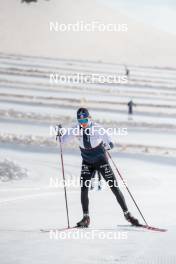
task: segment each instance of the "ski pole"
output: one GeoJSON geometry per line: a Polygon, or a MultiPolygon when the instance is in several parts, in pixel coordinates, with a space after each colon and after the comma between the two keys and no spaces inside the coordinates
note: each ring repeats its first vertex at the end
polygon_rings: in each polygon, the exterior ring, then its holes
{"type": "Polygon", "coordinates": [[[144,221],[147,226],[148,226],[148,225],[143,215],[136,202],[133,196],[125,182],[121,174],[112,158],[110,153],[107,151],[107,153],[113,164],[115,168],[123,183],[127,190],[135,205],[144,221]]]}
{"type": "MultiPolygon", "coordinates": [[[[69,216],[68,209],[67,194],[66,185],[65,181],[66,183],[65,176],[64,164],[63,157],[62,145],[61,140],[61,135],[58,135],[59,137],[60,153],[61,160],[62,172],[63,179],[64,185],[64,186],[65,202],[66,206],[67,220],[68,228],[70,228],[69,216]]],[[[57,127],[62,128],[62,126],[60,125],[57,127]]]]}

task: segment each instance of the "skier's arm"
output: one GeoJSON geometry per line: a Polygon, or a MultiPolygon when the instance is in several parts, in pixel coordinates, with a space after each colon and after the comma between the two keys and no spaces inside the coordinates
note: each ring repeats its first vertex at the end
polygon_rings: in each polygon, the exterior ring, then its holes
{"type": "MultiPolygon", "coordinates": [[[[102,136],[101,134],[103,144],[106,150],[109,150],[113,148],[114,146],[114,145],[110,137],[105,129],[104,128],[104,132],[102,136]]],[[[101,127],[100,128],[101,130],[101,127]]]]}

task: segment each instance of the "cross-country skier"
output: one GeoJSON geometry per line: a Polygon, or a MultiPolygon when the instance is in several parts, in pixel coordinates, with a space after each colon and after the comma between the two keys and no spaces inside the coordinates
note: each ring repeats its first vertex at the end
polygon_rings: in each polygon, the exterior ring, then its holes
{"type": "Polygon", "coordinates": [[[92,175],[94,174],[94,170],[100,172],[102,176],[108,184],[111,190],[115,196],[119,204],[123,211],[126,220],[130,222],[133,225],[138,226],[139,224],[138,220],[132,216],[128,209],[123,195],[118,186],[117,181],[110,165],[106,154],[106,150],[113,148],[113,144],[110,139],[106,131],[99,125],[91,120],[88,109],[84,108],[80,108],[77,112],[77,118],[78,124],[74,128],[66,130],[66,133],[62,134],[63,130],[57,126],[58,136],[60,136],[62,144],[67,142],[75,137],[75,133],[74,129],[77,128],[79,132],[76,136],[78,138],[82,159],[81,182],[81,201],[83,213],[83,219],[77,223],[77,227],[88,227],[90,223],[89,210],[89,204],[88,193],[90,185],[87,183],[91,182],[92,175]]]}

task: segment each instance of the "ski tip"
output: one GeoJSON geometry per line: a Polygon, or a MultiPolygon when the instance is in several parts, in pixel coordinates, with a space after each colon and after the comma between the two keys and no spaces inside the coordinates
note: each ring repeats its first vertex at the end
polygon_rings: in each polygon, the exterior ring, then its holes
{"type": "Polygon", "coordinates": [[[140,225],[139,227],[145,228],[152,231],[165,232],[169,231],[166,229],[155,227],[147,225],[140,225]]]}
{"type": "Polygon", "coordinates": [[[124,227],[125,229],[125,227],[140,228],[146,229],[150,231],[166,232],[169,231],[167,229],[155,227],[149,225],[139,224],[140,225],[135,226],[137,225],[118,225],[118,227],[124,227]]]}

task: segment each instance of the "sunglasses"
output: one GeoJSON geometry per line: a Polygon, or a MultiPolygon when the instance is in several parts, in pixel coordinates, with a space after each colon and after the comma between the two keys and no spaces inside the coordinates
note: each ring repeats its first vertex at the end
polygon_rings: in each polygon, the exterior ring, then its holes
{"type": "Polygon", "coordinates": [[[88,118],[84,118],[82,119],[78,119],[78,121],[81,125],[82,124],[88,123],[88,118]]]}

